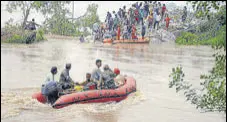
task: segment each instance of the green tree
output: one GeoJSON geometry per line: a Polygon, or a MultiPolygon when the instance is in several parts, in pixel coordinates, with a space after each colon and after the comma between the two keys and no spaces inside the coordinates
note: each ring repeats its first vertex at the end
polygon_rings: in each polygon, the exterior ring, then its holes
{"type": "Polygon", "coordinates": [[[97,22],[100,22],[99,18],[97,14],[98,5],[96,4],[90,4],[87,9],[86,13],[83,15],[77,18],[68,18],[67,15],[68,12],[65,10],[61,10],[60,14],[58,9],[58,14],[57,12],[53,13],[53,14],[46,22],[46,26],[48,26],[50,30],[49,31],[55,34],[66,35],[74,36],[78,36],[82,34],[86,35],[90,34],[89,33],[86,28],[88,27],[91,29],[92,29],[92,25],[97,22]],[[83,32],[80,32],[81,27],[82,28],[85,28],[83,32]],[[74,19],[73,20],[73,21],[70,20],[74,19]]]}
{"type": "Polygon", "coordinates": [[[189,4],[192,4],[193,9],[196,10],[196,16],[199,17],[204,17],[208,16],[214,12],[212,11],[217,11],[221,8],[219,7],[226,4],[225,1],[189,1],[189,4]]]}
{"type": "Polygon", "coordinates": [[[92,29],[93,24],[97,22],[99,23],[100,22],[99,17],[97,14],[98,5],[93,3],[94,4],[90,4],[87,9],[87,11],[84,18],[81,20],[84,20],[85,24],[84,26],[86,27],[90,27],[88,28],[92,29]]]}
{"type": "MultiPolygon", "coordinates": [[[[187,100],[190,100],[192,104],[195,104],[197,108],[207,111],[214,111],[225,112],[226,114],[226,23],[222,21],[226,20],[223,13],[227,12],[226,11],[226,7],[224,3],[223,5],[218,7],[215,5],[222,4],[219,2],[221,1],[209,1],[211,2],[205,1],[206,2],[200,1],[198,1],[194,2],[190,2],[192,3],[194,7],[198,9],[197,13],[201,15],[197,17],[203,17],[209,15],[214,17],[214,18],[220,15],[222,18],[221,17],[215,20],[219,22],[217,26],[209,26],[207,30],[203,32],[202,30],[201,34],[209,32],[211,34],[213,34],[215,30],[216,31],[214,35],[213,35],[207,40],[211,40],[215,42],[216,43],[212,43],[212,47],[217,52],[213,55],[215,59],[215,64],[211,71],[209,71],[209,74],[204,75],[204,74],[200,76],[200,80],[201,79],[205,81],[200,83],[202,87],[201,89],[197,89],[193,87],[193,85],[188,83],[184,81],[184,78],[185,74],[184,74],[181,66],[172,69],[172,72],[169,77],[171,78],[170,83],[169,81],[169,86],[171,89],[174,85],[176,87],[176,91],[184,91],[185,97],[186,95],[187,100]],[[214,9],[218,12],[215,15],[211,13],[213,12],[208,11],[209,9],[214,9]]],[[[208,38],[201,38],[201,40],[205,40],[208,38]]]]}
{"type": "Polygon", "coordinates": [[[64,5],[71,3],[67,1],[8,1],[7,6],[7,11],[11,13],[15,10],[18,10],[18,7],[23,13],[23,20],[22,27],[25,27],[25,25],[27,21],[29,15],[31,11],[31,10],[35,10],[40,12],[45,15],[49,14],[58,13],[56,12],[61,12],[63,10],[67,10],[64,7],[64,5]]]}

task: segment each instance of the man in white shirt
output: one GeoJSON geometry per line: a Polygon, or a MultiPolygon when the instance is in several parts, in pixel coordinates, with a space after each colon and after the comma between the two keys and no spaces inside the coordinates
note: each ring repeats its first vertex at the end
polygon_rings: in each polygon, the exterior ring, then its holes
{"type": "Polygon", "coordinates": [[[100,88],[100,87],[102,80],[103,75],[101,74],[103,74],[101,70],[100,69],[101,65],[102,67],[102,62],[99,58],[98,60],[97,58],[96,63],[97,68],[94,69],[91,74],[91,79],[95,82],[97,83],[98,87],[99,90],[100,88]]]}
{"type": "Polygon", "coordinates": [[[158,12],[156,16],[155,24],[154,25],[154,30],[156,25],[157,25],[157,31],[159,28],[159,23],[161,19],[161,16],[159,12],[158,12]]]}

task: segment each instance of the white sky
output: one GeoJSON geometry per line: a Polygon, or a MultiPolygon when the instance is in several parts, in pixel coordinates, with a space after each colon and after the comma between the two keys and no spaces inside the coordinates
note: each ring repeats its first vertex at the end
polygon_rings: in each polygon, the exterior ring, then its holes
{"type": "MultiPolygon", "coordinates": [[[[85,13],[87,8],[89,4],[94,3],[98,4],[98,14],[100,18],[101,21],[104,21],[107,11],[108,11],[112,12],[113,10],[117,11],[120,7],[122,8],[125,4],[127,9],[127,6],[131,6],[131,4],[137,2],[135,1],[74,1],[74,17],[78,17],[84,14],[85,13]]],[[[15,19],[14,20],[14,22],[22,22],[22,12],[20,11],[16,11],[12,13],[7,13],[9,12],[5,11],[6,6],[5,8],[5,4],[6,5],[8,1],[1,1],[2,6],[1,9],[1,27],[3,27],[6,21],[7,21],[11,18],[15,19]]],[[[31,11],[30,16],[29,14],[28,20],[31,20],[32,18],[36,18],[35,19],[38,24],[40,24],[44,21],[43,17],[44,18],[41,14],[34,11],[31,11]]],[[[177,4],[177,5],[181,7],[185,5],[186,5],[186,1],[161,1],[161,3],[173,2],[177,4]]],[[[72,11],[72,3],[70,6],[70,11],[72,11]]],[[[140,2],[142,1],[137,1],[140,2]]],[[[168,6],[167,7],[168,9],[168,6]]]]}

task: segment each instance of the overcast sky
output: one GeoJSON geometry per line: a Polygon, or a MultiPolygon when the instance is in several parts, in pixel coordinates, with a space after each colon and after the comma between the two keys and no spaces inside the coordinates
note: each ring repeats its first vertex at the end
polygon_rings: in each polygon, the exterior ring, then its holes
{"type": "MultiPolygon", "coordinates": [[[[115,11],[119,9],[120,6],[122,8],[124,5],[129,6],[136,2],[137,1],[74,1],[74,17],[78,17],[82,15],[86,12],[86,8],[87,8],[89,4],[94,3],[98,4],[98,14],[99,16],[101,21],[104,21],[107,11],[111,11],[111,13],[114,9],[115,11]]],[[[20,11],[16,11],[12,13],[7,13],[9,12],[5,11],[5,5],[6,5],[8,1],[1,1],[1,26],[4,26],[5,22],[12,18],[14,19],[14,22],[22,22],[22,12],[20,11]]],[[[34,11],[31,11],[31,13],[28,18],[28,20],[32,20],[30,19],[35,18],[36,22],[40,24],[44,21],[43,17],[44,18],[41,14],[34,11]]],[[[161,1],[161,3],[173,2],[180,6],[182,6],[186,5],[186,1],[161,1]]],[[[72,11],[72,3],[70,6],[70,11],[72,11]]]]}

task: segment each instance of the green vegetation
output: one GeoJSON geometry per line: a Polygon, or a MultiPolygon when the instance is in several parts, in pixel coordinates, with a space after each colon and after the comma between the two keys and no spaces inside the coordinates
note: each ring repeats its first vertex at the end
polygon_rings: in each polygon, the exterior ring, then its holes
{"type": "Polygon", "coordinates": [[[7,25],[4,30],[3,35],[1,35],[1,42],[6,43],[26,43],[26,41],[37,42],[46,40],[46,38],[44,36],[44,30],[41,28],[35,31],[34,31],[24,30],[19,26],[7,25]],[[35,38],[29,39],[29,35],[30,36],[35,32],[36,34],[35,38]]]}
{"type": "Polygon", "coordinates": [[[188,45],[192,44],[197,43],[197,38],[199,37],[195,34],[188,32],[183,32],[182,31],[181,36],[177,37],[176,42],[178,44],[187,44],[185,45],[190,44],[188,45]]]}
{"type": "MultiPolygon", "coordinates": [[[[33,32],[26,32],[26,31],[22,34],[14,34],[6,39],[7,40],[1,40],[2,42],[7,43],[26,43],[26,41],[28,38],[32,33],[33,32]]],[[[42,30],[37,30],[36,34],[36,38],[33,40],[30,41],[32,42],[38,42],[46,40],[47,39],[43,37],[44,31],[42,30]]]]}
{"type": "MultiPolygon", "coordinates": [[[[83,34],[85,36],[89,35],[90,34],[87,29],[92,29],[93,24],[97,22],[99,23],[100,22],[99,18],[97,14],[98,5],[96,4],[90,4],[87,9],[86,13],[82,16],[77,18],[67,18],[66,15],[66,11],[63,11],[59,13],[54,13],[53,16],[45,21],[45,27],[47,28],[45,32],[50,32],[54,34],[70,36],[79,36],[83,34]],[[81,30],[82,29],[84,30],[81,30]]],[[[60,10],[56,11],[57,12],[60,10]]]]}
{"type": "MultiPolygon", "coordinates": [[[[42,41],[47,39],[44,38],[44,33],[46,29],[43,29],[46,27],[42,27],[35,31],[24,30],[25,27],[27,22],[27,19],[30,14],[31,10],[37,10],[35,11],[40,12],[46,17],[44,18],[48,19],[48,16],[59,15],[62,13],[69,13],[68,9],[65,8],[65,5],[69,4],[71,2],[65,1],[8,1],[7,7],[7,11],[11,13],[18,10],[18,7],[23,13],[23,21],[21,25],[13,25],[13,23],[7,23],[5,28],[2,30],[4,30],[4,34],[1,34],[1,42],[8,43],[30,43],[42,41]]],[[[60,26],[59,29],[62,29],[62,26],[60,26]]],[[[64,35],[68,35],[66,34],[64,33],[64,35]]],[[[68,28],[64,29],[67,30],[67,29],[68,28]]]]}
{"type": "MultiPolygon", "coordinates": [[[[206,14],[202,16],[202,15],[200,16],[201,20],[200,19],[201,23],[196,27],[195,28],[196,32],[195,33],[187,32],[182,32],[180,36],[176,38],[176,43],[182,45],[180,44],[187,45],[214,45],[215,43],[219,43],[218,40],[219,42],[221,38],[224,38],[226,31],[226,6],[221,6],[223,7],[218,7],[218,12],[214,13],[206,13],[206,14]],[[206,16],[206,17],[203,16],[207,15],[206,16]]],[[[197,2],[192,2],[193,4],[196,3],[203,5],[202,3],[210,3],[208,2],[199,2],[195,1],[197,2]]],[[[210,5],[211,6],[207,5],[208,7],[213,6],[215,6],[218,2],[215,4],[213,0],[210,5]]],[[[200,8],[196,13],[197,14],[201,12],[200,8]]],[[[199,8],[198,6],[197,10],[199,8]]],[[[199,6],[201,5],[196,5],[199,6]]]]}
{"type": "MultiPolygon", "coordinates": [[[[185,75],[183,71],[181,66],[172,69],[172,72],[169,77],[171,78],[169,85],[170,88],[176,87],[176,92],[183,91],[185,96],[191,103],[196,105],[196,108],[204,110],[206,112],[210,112],[217,111],[226,113],[226,21],[226,6],[219,7],[215,6],[218,2],[214,1],[198,2],[191,2],[195,6],[199,6],[203,5],[204,8],[209,7],[209,9],[202,9],[205,11],[197,10],[198,17],[202,17],[209,16],[208,22],[200,25],[198,30],[198,34],[187,33],[183,33],[180,37],[177,38],[176,43],[179,44],[191,44],[212,45],[212,48],[217,52],[213,55],[215,59],[215,65],[209,73],[205,75],[204,74],[200,76],[200,79],[205,81],[200,83],[202,89],[197,89],[191,84],[183,80],[185,75]],[[211,7],[215,9],[219,11],[215,14],[208,11],[211,7]],[[205,24],[211,24],[209,25],[203,25],[205,24]]],[[[199,8],[201,7],[196,7],[199,8]]]]}
{"type": "Polygon", "coordinates": [[[37,42],[42,41],[47,39],[44,37],[44,29],[40,28],[41,29],[38,29],[36,34],[36,38],[35,42],[37,42]]]}
{"type": "Polygon", "coordinates": [[[88,30],[88,29],[92,30],[92,28],[93,24],[97,22],[98,23],[100,22],[99,18],[97,14],[98,5],[96,4],[90,4],[87,9],[86,13],[82,16],[77,18],[69,18],[67,17],[72,15],[71,14],[66,6],[67,5],[72,2],[64,1],[9,1],[7,5],[7,11],[11,13],[19,9],[23,12],[23,21],[21,25],[18,25],[14,26],[12,22],[7,24],[5,28],[4,29],[4,33],[1,37],[1,42],[16,43],[26,43],[29,39],[33,32],[31,31],[24,30],[27,20],[31,10],[36,10],[37,12],[41,12],[45,17],[45,21],[42,26],[41,29],[37,30],[35,41],[33,38],[31,42],[37,42],[43,40],[45,40],[43,36],[46,33],[50,33],[59,35],[72,36],[78,36],[82,35],[87,36],[91,34],[88,30]]]}
{"type": "Polygon", "coordinates": [[[216,45],[218,43],[222,43],[225,37],[226,33],[226,27],[225,25],[223,26],[217,31],[209,35],[207,33],[199,34],[201,35],[190,33],[192,32],[183,32],[182,31],[181,36],[177,37],[176,42],[177,44],[184,45],[216,45]]]}
{"type": "Polygon", "coordinates": [[[23,13],[23,21],[21,26],[24,28],[26,24],[28,17],[31,11],[32,10],[36,10],[37,12],[41,12],[42,14],[46,16],[46,15],[50,15],[54,12],[57,11],[62,12],[60,11],[64,11],[68,12],[66,8],[65,10],[64,6],[70,3],[69,1],[8,1],[7,7],[7,11],[11,13],[18,10],[18,7],[23,13]]]}

